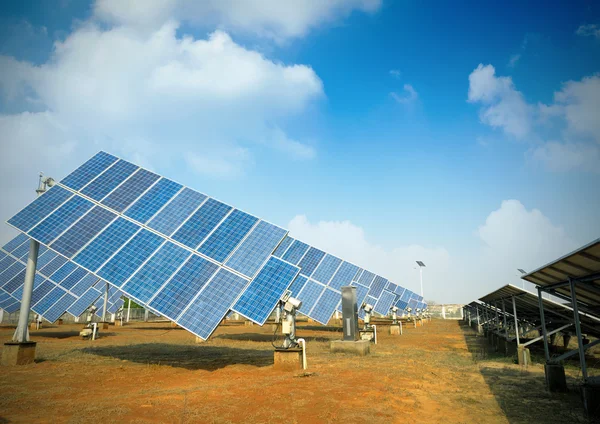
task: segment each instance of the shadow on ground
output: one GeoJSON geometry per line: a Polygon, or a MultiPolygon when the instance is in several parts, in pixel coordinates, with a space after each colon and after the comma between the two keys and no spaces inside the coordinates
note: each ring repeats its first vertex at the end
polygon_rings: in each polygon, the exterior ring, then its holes
{"type": "MultiPolygon", "coordinates": [[[[507,357],[496,352],[490,351],[487,340],[483,335],[477,335],[475,331],[466,324],[459,322],[466,344],[474,362],[479,363],[479,370],[490,390],[510,423],[519,423],[530,422],[532,417],[538,417],[541,422],[560,422],[583,423],[590,422],[585,416],[578,391],[574,389],[567,393],[548,393],[545,388],[545,377],[543,369],[538,366],[523,367],[515,364],[516,358],[507,357]]],[[[576,379],[567,376],[567,382],[571,388],[576,384],[576,379]]],[[[531,354],[535,359],[537,355],[531,354]]]]}
{"type": "MultiPolygon", "coordinates": [[[[79,331],[74,330],[72,331],[48,332],[38,331],[29,333],[31,338],[40,338],[59,339],[63,339],[75,337],[79,337],[79,331]]],[[[116,336],[116,333],[112,332],[108,332],[100,330],[99,333],[99,337],[109,337],[116,336]]]]}
{"type": "Polygon", "coordinates": [[[198,346],[165,344],[161,343],[147,343],[147,344],[116,346],[96,346],[78,350],[83,353],[129,361],[149,365],[163,365],[183,368],[191,370],[202,370],[213,371],[231,365],[241,364],[262,367],[273,365],[273,350],[256,350],[204,345],[198,346]]]}
{"type": "MultiPolygon", "coordinates": [[[[273,334],[249,333],[241,333],[239,334],[221,334],[214,337],[216,339],[234,340],[241,341],[266,342],[273,342],[273,334]]],[[[309,341],[328,342],[332,339],[328,337],[319,337],[305,336],[301,333],[303,328],[298,330],[297,336],[309,341]]],[[[279,331],[276,336],[275,343],[279,345],[283,337],[279,331]]]]}

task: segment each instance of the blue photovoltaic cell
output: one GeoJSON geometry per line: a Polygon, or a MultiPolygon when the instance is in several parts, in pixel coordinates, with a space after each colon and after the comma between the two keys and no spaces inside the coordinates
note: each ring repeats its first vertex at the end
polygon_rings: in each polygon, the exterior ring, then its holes
{"type": "Polygon", "coordinates": [[[86,187],[81,190],[81,193],[97,201],[100,201],[124,181],[139,168],[135,165],[124,160],[120,160],[104,172],[100,177],[89,183],[86,187]]]}
{"type": "Polygon", "coordinates": [[[116,313],[119,309],[124,304],[124,300],[122,299],[118,299],[107,308],[107,312],[112,314],[116,313]]]}
{"type": "Polygon", "coordinates": [[[404,302],[408,302],[410,299],[413,293],[413,292],[407,289],[407,291],[406,289],[402,295],[400,300],[404,302]]]}
{"type": "Polygon", "coordinates": [[[59,287],[55,287],[44,297],[38,302],[34,305],[32,305],[32,309],[38,314],[42,315],[55,303],[66,294],[66,291],[59,287]]]}
{"type": "Polygon", "coordinates": [[[322,251],[313,247],[311,247],[302,259],[298,265],[301,269],[301,274],[310,277],[321,260],[326,253],[322,251]]]}
{"type": "Polygon", "coordinates": [[[292,293],[291,297],[297,297],[300,292],[308,279],[304,276],[298,275],[294,281],[293,281],[288,290],[292,293]]]}
{"type": "Polygon", "coordinates": [[[9,293],[14,292],[18,287],[24,283],[25,274],[26,270],[25,269],[25,265],[19,264],[19,272],[11,279],[7,283],[2,286],[2,289],[9,293]]]}
{"type": "Polygon", "coordinates": [[[54,186],[23,209],[14,216],[8,220],[8,223],[14,226],[24,232],[28,231],[44,218],[61,205],[65,201],[72,196],[71,192],[59,186],[54,186]]]}
{"type": "Polygon", "coordinates": [[[418,302],[416,298],[412,298],[408,303],[408,307],[409,307],[412,309],[411,313],[413,314],[417,311],[415,311],[417,303],[418,302]]]}
{"type": "Polygon", "coordinates": [[[361,276],[362,274],[365,270],[359,267],[353,279],[353,281],[357,282],[361,276]]]}
{"type": "Polygon", "coordinates": [[[327,285],[329,281],[336,271],[342,261],[338,258],[334,256],[327,254],[317,268],[312,276],[313,279],[327,285]]]}
{"type": "Polygon", "coordinates": [[[419,295],[416,295],[417,300],[420,302],[424,301],[423,300],[423,297],[419,295]]]}
{"type": "Polygon", "coordinates": [[[8,268],[16,262],[16,260],[8,255],[4,255],[4,256],[0,261],[0,274],[2,273],[8,268]]]}
{"type": "Polygon", "coordinates": [[[128,179],[120,186],[103,200],[101,203],[119,212],[124,210],[140,196],[155,182],[161,177],[149,171],[142,169],[140,169],[128,179]]]}
{"type": "Polygon", "coordinates": [[[91,274],[88,274],[83,278],[75,285],[68,290],[76,296],[80,296],[87,290],[91,287],[98,281],[97,277],[91,274]]]}
{"type": "Polygon", "coordinates": [[[386,285],[385,289],[391,292],[395,293],[398,287],[395,283],[393,283],[390,281],[388,281],[387,286],[386,285]]]}
{"type": "Polygon", "coordinates": [[[121,290],[115,290],[109,297],[109,303],[114,303],[120,299],[124,294],[121,290]]]}
{"type": "Polygon", "coordinates": [[[230,211],[232,207],[210,198],[181,226],[181,228],[171,237],[175,240],[195,250],[202,241],[218,224],[230,211]]]}
{"type": "Polygon", "coordinates": [[[50,276],[50,279],[54,282],[58,284],[63,280],[76,269],[78,268],[75,264],[71,262],[67,262],[67,263],[63,265],[60,269],[50,276]]]}
{"type": "Polygon", "coordinates": [[[88,274],[83,268],[78,268],[58,284],[66,290],[70,290],[74,286],[88,274]]]}
{"type": "Polygon", "coordinates": [[[407,303],[406,301],[403,301],[399,299],[399,300],[396,301],[395,306],[399,308],[402,311],[406,309],[408,304],[407,303]]]}
{"type": "Polygon", "coordinates": [[[62,180],[60,183],[75,190],[79,190],[111,165],[119,159],[105,152],[99,152],[94,156],[62,180]]]}
{"type": "Polygon", "coordinates": [[[169,236],[187,219],[189,215],[193,213],[207,197],[203,194],[194,191],[188,188],[184,188],[181,192],[158,213],[148,224],[149,227],[169,236]]]}
{"type": "Polygon", "coordinates": [[[244,237],[251,229],[258,220],[258,218],[236,209],[226,218],[223,222],[198,249],[199,252],[219,262],[223,262],[244,237]]]}
{"type": "Polygon", "coordinates": [[[399,296],[402,296],[405,290],[402,286],[397,285],[395,290],[394,293],[399,296]]]}
{"type": "Polygon", "coordinates": [[[121,286],[163,242],[163,238],[147,230],[143,229],[130,240],[130,241],[97,272],[98,276],[117,286],[121,286]]]}
{"type": "Polygon", "coordinates": [[[299,311],[305,315],[309,315],[311,310],[325,288],[325,287],[309,279],[302,290],[298,295],[298,299],[302,301],[302,304],[299,311]]]}
{"type": "Polygon", "coordinates": [[[380,276],[376,276],[373,282],[370,286],[371,288],[369,292],[369,295],[374,297],[375,298],[379,298],[379,297],[387,284],[387,279],[384,278],[380,276]]]}
{"type": "Polygon", "coordinates": [[[384,290],[379,297],[378,301],[374,306],[374,311],[384,316],[388,315],[393,304],[397,296],[391,292],[384,290]]]}
{"type": "Polygon", "coordinates": [[[356,273],[358,267],[348,262],[344,262],[339,268],[336,273],[330,281],[329,286],[337,290],[341,290],[341,286],[349,286],[352,281],[352,279],[356,273]]]}
{"type": "Polygon", "coordinates": [[[169,278],[185,261],[191,254],[189,251],[168,241],[131,277],[131,279],[124,285],[123,290],[130,294],[144,303],[147,303],[169,278]]]}
{"type": "Polygon", "coordinates": [[[272,252],[286,234],[285,230],[264,221],[260,221],[248,236],[235,251],[227,261],[226,265],[244,275],[251,277],[255,274],[272,252]]]}
{"type": "Polygon", "coordinates": [[[1,273],[0,274],[0,287],[2,287],[6,284],[12,279],[20,272],[25,269],[25,265],[19,262],[15,262],[1,273]]]}
{"type": "Polygon", "coordinates": [[[194,297],[217,271],[218,265],[196,255],[192,255],[188,260],[148,305],[163,315],[173,320],[177,318],[194,297]]]}
{"type": "Polygon", "coordinates": [[[75,254],[87,243],[113,220],[117,215],[100,206],[96,206],[69,229],[53,243],[49,247],[70,258],[75,254]]]}
{"type": "Polygon", "coordinates": [[[46,218],[28,233],[31,237],[39,241],[44,244],[48,245],[57,237],[80,218],[93,207],[93,203],[77,195],[65,203],[52,214],[46,218]]]}
{"type": "Polygon", "coordinates": [[[36,266],[37,269],[40,269],[44,267],[51,262],[58,256],[55,252],[48,250],[42,254],[38,256],[38,260],[36,266]]]}
{"type": "Polygon", "coordinates": [[[95,288],[91,287],[86,292],[81,295],[79,299],[72,304],[67,310],[73,316],[77,317],[83,314],[88,308],[91,305],[101,296],[101,292],[95,288]]]}
{"type": "Polygon", "coordinates": [[[273,254],[273,256],[280,258],[281,258],[292,243],[294,239],[290,237],[285,237],[281,242],[273,254]]]}
{"type": "Polygon", "coordinates": [[[244,291],[232,309],[262,326],[298,273],[298,267],[292,265],[278,258],[271,257],[244,291]]]}
{"type": "Polygon", "coordinates": [[[16,248],[24,243],[28,242],[29,238],[23,233],[19,233],[18,235],[3,246],[3,248],[6,252],[10,253],[16,248]]]}
{"type": "Polygon", "coordinates": [[[340,301],[341,297],[340,293],[336,292],[329,288],[326,288],[314,307],[310,314],[311,318],[315,320],[324,325],[328,325],[327,324],[332,315],[335,311],[336,307],[340,301]]]}
{"type": "Polygon", "coordinates": [[[298,263],[302,257],[307,251],[310,247],[308,245],[296,239],[289,249],[288,249],[283,257],[283,259],[293,264],[298,264],[298,263]]]}
{"type": "Polygon", "coordinates": [[[32,291],[31,303],[29,304],[34,305],[54,288],[56,287],[53,283],[48,280],[45,280],[36,288],[32,291]]]}
{"type": "Polygon", "coordinates": [[[138,200],[125,211],[125,215],[144,224],[151,218],[176,194],[181,190],[182,186],[179,184],[165,178],[162,178],[138,200]]]}
{"type": "MultiPolygon", "coordinates": [[[[366,270],[364,270],[364,271],[360,277],[357,281],[359,283],[363,285],[368,286],[370,287],[373,282],[374,277],[375,279],[375,274],[366,270]]],[[[378,296],[379,295],[375,296],[378,297],[378,296]]]]}
{"type": "Polygon", "coordinates": [[[195,300],[190,305],[177,321],[177,323],[205,340],[209,337],[221,321],[226,315],[232,304],[247,284],[246,280],[224,269],[220,269],[210,282],[203,289],[195,300]]]}
{"type": "Polygon", "coordinates": [[[19,302],[15,300],[14,302],[4,308],[3,308],[6,312],[10,314],[15,312],[20,309],[20,302],[19,302]]]}
{"type": "Polygon", "coordinates": [[[62,256],[56,255],[56,257],[45,266],[41,267],[38,264],[37,268],[38,268],[40,273],[46,276],[50,276],[65,264],[68,260],[62,256]]]}
{"type": "Polygon", "coordinates": [[[77,299],[72,294],[67,294],[64,296],[47,310],[43,315],[44,319],[45,319],[52,323],[59,319],[66,311],[69,306],[77,299]]]}
{"type": "Polygon", "coordinates": [[[12,311],[17,311],[20,307],[20,302],[11,297],[8,293],[4,292],[0,292],[0,309],[2,309],[8,313],[12,313],[12,311]],[[13,308],[16,306],[16,309],[13,308]]]}
{"type": "MultiPolygon", "coordinates": [[[[26,257],[29,251],[29,247],[30,243],[24,243],[13,250],[12,255],[18,258],[20,258],[25,256],[26,257]]],[[[39,257],[39,253],[38,251],[38,255],[39,257]]]]}
{"type": "Polygon", "coordinates": [[[368,294],[369,288],[369,287],[360,284],[354,283],[353,284],[356,288],[356,295],[358,308],[360,308],[362,304],[365,300],[368,294]]]}
{"type": "Polygon", "coordinates": [[[73,258],[74,262],[94,272],[141,227],[129,221],[122,218],[118,218],[95,238],[92,242],[73,258]]]}

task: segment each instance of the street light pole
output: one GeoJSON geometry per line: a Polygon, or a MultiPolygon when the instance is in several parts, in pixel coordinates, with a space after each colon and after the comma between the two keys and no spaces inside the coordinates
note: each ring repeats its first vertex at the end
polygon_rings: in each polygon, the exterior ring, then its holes
{"type": "Polygon", "coordinates": [[[420,279],[421,297],[423,297],[424,296],[423,291],[423,269],[425,266],[425,264],[421,261],[416,261],[417,265],[418,263],[420,274],[420,279]]]}

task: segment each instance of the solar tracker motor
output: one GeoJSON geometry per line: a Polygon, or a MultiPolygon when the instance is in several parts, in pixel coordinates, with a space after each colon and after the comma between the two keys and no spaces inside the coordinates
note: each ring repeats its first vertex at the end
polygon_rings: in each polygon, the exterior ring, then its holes
{"type": "Polygon", "coordinates": [[[364,330],[370,330],[371,328],[370,319],[371,321],[371,315],[373,310],[373,306],[369,304],[365,303],[363,303],[362,308],[363,309],[365,313],[364,318],[364,330]]]}
{"type": "Polygon", "coordinates": [[[88,310],[88,314],[86,320],[86,325],[82,331],[80,332],[80,336],[84,339],[90,339],[95,340],[98,336],[98,327],[96,322],[92,322],[93,316],[97,309],[93,304],[88,310]]]}
{"type": "Polygon", "coordinates": [[[282,347],[285,349],[293,348],[298,346],[298,341],[296,338],[296,311],[301,307],[302,303],[300,300],[292,297],[288,297],[283,306],[282,333],[286,336],[282,347]]]}
{"type": "Polygon", "coordinates": [[[392,314],[392,324],[394,324],[394,325],[398,323],[398,319],[397,315],[398,307],[394,306],[393,305],[390,309],[392,314]]]}

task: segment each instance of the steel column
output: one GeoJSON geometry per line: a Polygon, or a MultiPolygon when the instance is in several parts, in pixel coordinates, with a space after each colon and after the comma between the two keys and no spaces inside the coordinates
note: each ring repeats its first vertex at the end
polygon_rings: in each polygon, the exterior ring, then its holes
{"type": "Polygon", "coordinates": [[[504,299],[502,299],[502,303],[503,321],[503,325],[505,333],[505,339],[508,340],[509,338],[507,325],[506,312],[505,307],[505,303],[504,299]]]}
{"type": "Polygon", "coordinates": [[[587,372],[585,356],[585,351],[582,339],[582,336],[576,297],[576,281],[569,278],[572,306],[578,343],[580,362],[582,374],[583,379],[585,384],[587,377],[587,372]]]}
{"type": "Polygon", "coordinates": [[[540,315],[544,345],[545,354],[546,360],[549,364],[550,360],[550,356],[548,344],[546,327],[545,322],[544,311],[542,291],[538,286],[538,296],[540,315]]]}
{"type": "Polygon", "coordinates": [[[104,299],[102,317],[102,322],[106,322],[106,315],[108,300],[109,288],[109,284],[107,281],[106,285],[104,299]]]}
{"type": "Polygon", "coordinates": [[[513,314],[514,318],[515,330],[517,346],[520,346],[519,330],[518,321],[517,315],[515,298],[513,297],[512,296],[513,314]]]}
{"type": "Polygon", "coordinates": [[[17,327],[13,337],[13,341],[21,343],[29,341],[29,332],[28,330],[31,299],[36,271],[38,255],[40,243],[30,238],[29,250],[25,278],[22,295],[19,319],[17,327]]]}

